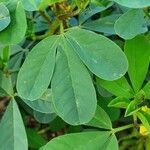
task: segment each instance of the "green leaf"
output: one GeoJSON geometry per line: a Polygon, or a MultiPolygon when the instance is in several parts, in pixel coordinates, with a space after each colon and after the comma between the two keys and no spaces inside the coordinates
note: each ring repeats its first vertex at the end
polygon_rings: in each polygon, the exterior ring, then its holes
{"type": "Polygon", "coordinates": [[[9,96],[9,95],[4,89],[0,87],[0,97],[2,97],[9,96]]]}
{"type": "Polygon", "coordinates": [[[46,146],[44,146],[42,150],[47,150],[51,149],[56,150],[72,150],[70,149],[77,150],[112,150],[118,150],[118,144],[115,135],[111,135],[111,133],[110,132],[106,132],[103,131],[99,132],[88,132],[78,133],[70,134],[62,136],[55,138],[46,144],[46,146]]]}
{"type": "Polygon", "coordinates": [[[87,22],[82,25],[83,28],[94,31],[99,32],[105,33],[108,34],[115,34],[114,25],[116,21],[119,17],[121,15],[117,14],[113,14],[113,15],[108,16],[92,21],[92,20],[87,22]]]}
{"type": "Polygon", "coordinates": [[[64,0],[21,0],[23,5],[24,9],[28,11],[34,11],[43,9],[49,6],[50,5],[55,4],[55,3],[63,1],[64,0]]]}
{"type": "Polygon", "coordinates": [[[115,26],[115,30],[117,34],[121,37],[125,39],[131,39],[135,37],[135,36],[148,31],[148,29],[146,25],[146,22],[144,18],[145,14],[144,14],[143,10],[139,9],[132,9],[130,10],[125,13],[120,17],[119,18],[116,22],[114,28],[115,26]]]}
{"type": "Polygon", "coordinates": [[[123,6],[131,8],[141,8],[150,6],[150,1],[148,0],[111,0],[114,1],[123,6]]]}
{"type": "Polygon", "coordinates": [[[146,99],[150,99],[150,82],[149,80],[145,86],[144,86],[143,90],[145,93],[145,97],[146,99]]]}
{"type": "Polygon", "coordinates": [[[11,76],[9,74],[9,76],[5,74],[1,71],[0,72],[0,86],[7,94],[11,96],[12,94],[13,96],[13,89],[11,80],[11,76]]]}
{"type": "Polygon", "coordinates": [[[7,149],[14,150],[28,150],[28,146],[26,134],[24,126],[21,115],[18,108],[17,103],[16,104],[15,100],[11,100],[2,119],[0,123],[0,131],[1,135],[0,140],[1,149],[4,150],[9,150],[7,149]]]}
{"type": "Polygon", "coordinates": [[[41,135],[36,132],[36,130],[32,129],[28,129],[30,128],[26,129],[27,133],[27,135],[30,149],[31,148],[38,149],[42,146],[46,144],[47,142],[41,135]]]}
{"type": "Polygon", "coordinates": [[[26,21],[26,17],[25,12],[21,3],[22,2],[17,2],[15,8],[15,10],[11,11],[10,10],[11,18],[11,22],[8,27],[4,30],[0,32],[0,43],[8,45],[11,44],[16,44],[20,42],[24,37],[26,32],[27,25],[26,21]]]}
{"type": "MultiPolygon", "coordinates": [[[[81,25],[82,24],[91,17],[97,13],[101,12],[107,9],[113,5],[113,2],[107,1],[106,3],[106,0],[104,1],[102,0],[101,3],[101,7],[100,5],[98,6],[93,5],[89,5],[89,7],[85,9],[82,13],[79,14],[79,24],[81,25]],[[105,2],[105,6],[104,4],[105,2]]],[[[77,2],[81,4],[80,1],[76,0],[77,2]]]]}
{"type": "Polygon", "coordinates": [[[96,78],[96,82],[98,86],[101,86],[108,91],[116,96],[122,97],[131,98],[135,95],[134,94],[133,90],[127,81],[125,77],[123,77],[119,79],[114,81],[109,81],[103,80],[99,78],[96,78]]]}
{"type": "Polygon", "coordinates": [[[97,106],[97,109],[95,114],[91,121],[84,125],[95,127],[106,129],[110,129],[111,131],[112,127],[112,124],[110,119],[106,112],[99,106],[97,106]]]}
{"type": "Polygon", "coordinates": [[[18,95],[24,99],[30,100],[34,100],[39,99],[49,86],[53,72],[55,64],[55,57],[56,49],[59,38],[58,36],[52,36],[43,40],[35,46],[32,50],[28,55],[24,63],[19,72],[18,76],[17,85],[18,95]]]}
{"type": "Polygon", "coordinates": [[[95,91],[90,75],[85,66],[84,66],[79,58],[73,50],[72,51],[73,47],[72,43],[69,43],[64,37],[62,43],[61,41],[61,46],[58,47],[57,54],[56,66],[54,74],[52,80],[52,85],[53,101],[56,111],[57,114],[66,122],[73,125],[83,124],[89,122],[92,118],[94,115],[96,108],[96,95],[95,91]]]}
{"type": "Polygon", "coordinates": [[[136,113],[136,114],[143,124],[148,130],[150,133],[150,113],[144,112],[145,111],[140,111],[136,113]]]}
{"type": "Polygon", "coordinates": [[[10,23],[11,20],[10,17],[9,11],[6,6],[2,3],[0,3],[0,31],[4,30],[10,23]]]}
{"type": "Polygon", "coordinates": [[[22,99],[26,104],[34,110],[39,112],[40,113],[46,113],[44,114],[54,113],[55,112],[54,109],[52,102],[52,96],[51,91],[47,91],[49,92],[46,94],[46,98],[45,100],[45,96],[43,96],[39,99],[34,101],[26,100],[27,99],[22,99]]]}
{"type": "Polygon", "coordinates": [[[37,111],[33,111],[34,117],[38,122],[43,124],[47,124],[54,120],[55,119],[57,115],[54,113],[42,113],[37,111]]]}
{"type": "Polygon", "coordinates": [[[101,35],[99,35],[93,32],[88,31],[83,29],[78,28],[74,28],[72,29],[71,29],[65,34],[68,39],[73,46],[73,50],[78,54],[81,59],[90,70],[91,71],[96,75],[101,78],[107,80],[115,80],[123,76],[126,72],[128,67],[128,63],[126,58],[124,54],[121,49],[117,45],[107,38],[101,35]]]}
{"type": "Polygon", "coordinates": [[[141,103],[136,101],[137,100],[132,100],[128,106],[125,113],[125,117],[132,115],[139,111],[141,109],[138,107],[138,103],[139,104],[141,103]]]}
{"type": "Polygon", "coordinates": [[[108,105],[112,99],[111,97],[106,98],[108,97],[99,97],[98,100],[98,105],[108,114],[110,119],[111,119],[112,123],[113,121],[117,121],[119,119],[120,115],[120,109],[116,108],[108,107],[108,105]]]}
{"type": "Polygon", "coordinates": [[[109,103],[109,105],[107,106],[112,107],[123,108],[127,108],[130,102],[131,101],[127,98],[123,97],[118,97],[114,99],[109,103]]]}
{"type": "Polygon", "coordinates": [[[50,113],[54,112],[54,109],[51,102],[49,101],[47,101],[40,99],[33,101],[23,99],[24,102],[30,107],[34,110],[42,113],[50,113]]]}
{"type": "Polygon", "coordinates": [[[16,71],[17,70],[18,71],[19,70],[22,63],[23,55],[24,57],[24,52],[20,52],[18,53],[12,57],[10,59],[8,63],[8,66],[11,71],[16,71]]]}
{"type": "Polygon", "coordinates": [[[131,40],[126,41],[125,46],[125,53],[127,57],[129,62],[129,66],[128,73],[133,87],[135,92],[138,92],[140,89],[142,85],[148,70],[150,57],[150,44],[148,40],[142,35],[140,35],[131,40]]]}

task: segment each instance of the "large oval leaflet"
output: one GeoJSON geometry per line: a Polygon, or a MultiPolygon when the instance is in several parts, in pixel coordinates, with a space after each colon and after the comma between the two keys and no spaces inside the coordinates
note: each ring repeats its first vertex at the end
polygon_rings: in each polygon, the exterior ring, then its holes
{"type": "Polygon", "coordinates": [[[77,55],[72,49],[71,45],[67,42],[65,38],[64,39],[64,43],[62,40],[61,46],[63,47],[59,47],[58,50],[56,62],[56,66],[54,74],[52,80],[52,84],[53,102],[56,109],[57,114],[64,120],[68,123],[74,125],[82,124],[86,123],[90,121],[94,115],[96,108],[96,95],[95,91],[90,75],[88,71],[82,62],[77,55]]]}
{"type": "Polygon", "coordinates": [[[99,35],[93,32],[78,28],[75,28],[71,29],[65,34],[67,38],[70,42],[74,51],[78,54],[81,59],[89,69],[92,72],[99,77],[105,80],[115,80],[121,78],[126,72],[128,68],[128,62],[126,57],[122,50],[121,50],[119,46],[118,46],[113,42],[107,38],[101,35],[99,35]]]}
{"type": "Polygon", "coordinates": [[[55,138],[49,142],[43,147],[39,150],[51,150],[49,149],[56,150],[117,150],[119,149],[118,146],[117,140],[115,135],[111,134],[111,132],[107,131],[99,131],[95,132],[88,132],[78,133],[70,134],[62,136],[55,138]]]}
{"type": "Polygon", "coordinates": [[[19,96],[25,99],[31,100],[35,100],[41,97],[48,87],[52,76],[55,64],[55,56],[58,40],[59,42],[59,36],[52,36],[45,39],[35,46],[32,50],[28,55],[24,63],[19,72],[18,76],[17,85],[17,89],[19,96]]]}

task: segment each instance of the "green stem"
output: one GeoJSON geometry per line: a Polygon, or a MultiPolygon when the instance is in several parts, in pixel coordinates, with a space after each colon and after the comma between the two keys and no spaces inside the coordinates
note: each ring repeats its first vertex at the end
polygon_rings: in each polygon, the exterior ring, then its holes
{"type": "Polygon", "coordinates": [[[133,124],[128,124],[130,125],[127,125],[113,129],[113,133],[121,132],[122,131],[127,129],[132,128],[136,125],[133,124]]]}
{"type": "Polygon", "coordinates": [[[60,21],[60,34],[63,34],[64,32],[63,21],[60,21]]]}

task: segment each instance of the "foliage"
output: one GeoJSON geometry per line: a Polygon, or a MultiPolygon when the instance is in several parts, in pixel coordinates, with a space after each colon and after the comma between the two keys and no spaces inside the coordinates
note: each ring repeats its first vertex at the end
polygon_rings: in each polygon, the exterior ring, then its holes
{"type": "Polygon", "coordinates": [[[79,0],[0,0],[0,120],[0,150],[25,150],[29,149],[34,150],[38,149],[43,150],[97,150],[101,149],[108,150],[125,150],[130,148],[132,150],[150,150],[150,76],[149,72],[150,52],[150,0],[79,0]]]}

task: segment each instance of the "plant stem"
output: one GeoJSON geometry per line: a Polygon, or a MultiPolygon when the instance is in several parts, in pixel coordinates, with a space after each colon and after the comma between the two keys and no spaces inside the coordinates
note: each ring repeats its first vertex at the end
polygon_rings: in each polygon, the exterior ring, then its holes
{"type": "Polygon", "coordinates": [[[121,132],[121,131],[131,128],[135,126],[134,124],[130,124],[128,125],[127,125],[113,129],[113,133],[121,132]]]}
{"type": "Polygon", "coordinates": [[[47,127],[43,129],[39,131],[38,130],[38,134],[43,134],[51,129],[49,128],[51,127],[47,127]]]}
{"type": "Polygon", "coordinates": [[[60,34],[63,34],[64,32],[63,21],[60,21],[60,34]]]}

